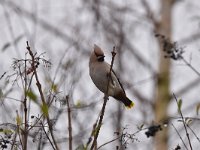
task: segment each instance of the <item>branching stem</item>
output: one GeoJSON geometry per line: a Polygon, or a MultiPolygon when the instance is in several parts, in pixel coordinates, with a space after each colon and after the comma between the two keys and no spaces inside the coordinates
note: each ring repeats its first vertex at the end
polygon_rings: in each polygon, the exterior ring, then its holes
{"type": "MultiPolygon", "coordinates": [[[[30,46],[29,45],[27,40],[27,49],[29,53],[29,56],[30,54],[32,60],[32,64],[31,64],[32,66],[34,75],[36,82],[37,87],[42,101],[42,103],[45,107],[47,104],[45,100],[44,94],[43,93],[41,84],[38,77],[37,71],[35,65],[35,56],[31,50],[30,46]]],[[[50,120],[49,115],[47,112],[46,117],[49,128],[50,133],[55,147],[57,149],[55,150],[59,150],[59,149],[56,142],[53,132],[53,129],[51,121],[50,120]]]]}

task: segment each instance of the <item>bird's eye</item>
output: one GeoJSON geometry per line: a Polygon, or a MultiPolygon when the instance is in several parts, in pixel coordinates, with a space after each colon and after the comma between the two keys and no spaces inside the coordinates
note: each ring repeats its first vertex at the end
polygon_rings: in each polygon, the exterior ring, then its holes
{"type": "Polygon", "coordinates": [[[98,56],[97,59],[99,62],[103,62],[104,61],[104,57],[106,56],[98,56]]]}

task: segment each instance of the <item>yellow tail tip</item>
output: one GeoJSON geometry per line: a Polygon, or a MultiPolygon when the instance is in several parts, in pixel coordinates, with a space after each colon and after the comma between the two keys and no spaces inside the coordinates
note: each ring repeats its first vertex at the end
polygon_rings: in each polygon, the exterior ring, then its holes
{"type": "Polygon", "coordinates": [[[130,108],[134,107],[135,103],[134,105],[134,102],[131,102],[131,104],[125,107],[128,109],[132,109],[130,108]]]}

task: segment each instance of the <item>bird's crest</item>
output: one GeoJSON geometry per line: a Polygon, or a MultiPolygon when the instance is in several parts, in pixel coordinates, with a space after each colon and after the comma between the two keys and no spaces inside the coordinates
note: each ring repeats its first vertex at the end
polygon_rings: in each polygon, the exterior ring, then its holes
{"type": "Polygon", "coordinates": [[[95,44],[94,45],[94,52],[97,57],[100,56],[104,56],[104,52],[102,51],[100,47],[95,44]]]}

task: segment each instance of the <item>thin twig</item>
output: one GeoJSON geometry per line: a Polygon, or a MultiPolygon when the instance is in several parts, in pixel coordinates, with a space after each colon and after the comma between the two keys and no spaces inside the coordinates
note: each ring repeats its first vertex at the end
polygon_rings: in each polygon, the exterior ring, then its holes
{"type": "MultiPolygon", "coordinates": [[[[89,144],[92,142],[92,137],[94,134],[96,129],[96,127],[98,123],[98,120],[100,120],[98,119],[100,117],[98,116],[98,118],[97,118],[96,122],[93,124],[93,128],[91,132],[90,136],[86,145],[86,149],[88,149],[89,144]]],[[[100,115],[100,114],[99,114],[100,115]]]]}
{"type": "Polygon", "coordinates": [[[27,148],[28,133],[28,125],[27,110],[27,93],[26,95],[27,89],[27,84],[28,86],[27,81],[27,76],[26,72],[27,62],[25,57],[25,75],[24,79],[25,83],[24,90],[24,103],[23,101],[24,107],[24,113],[25,117],[24,115],[24,121],[25,125],[24,129],[23,133],[24,131],[23,143],[24,141],[24,150],[28,149],[27,148]]]}
{"type": "Polygon", "coordinates": [[[171,124],[175,130],[182,142],[186,149],[188,150],[188,149],[184,141],[178,131],[173,124],[172,122],[171,124]]]}
{"type": "Polygon", "coordinates": [[[71,111],[69,103],[69,96],[66,96],[67,105],[68,109],[67,107],[68,113],[68,124],[69,138],[69,150],[72,150],[72,129],[71,116],[71,111]]]}
{"type": "Polygon", "coordinates": [[[106,93],[103,94],[105,94],[104,99],[103,108],[102,106],[100,117],[96,130],[97,130],[96,134],[94,134],[94,139],[91,147],[90,150],[93,150],[95,145],[96,145],[98,136],[99,134],[103,119],[105,111],[106,104],[109,98],[108,94],[109,86],[111,77],[112,67],[113,69],[114,59],[116,54],[115,49],[115,47],[113,47],[113,51],[111,52],[112,54],[112,59],[110,69],[110,73],[109,71],[108,78],[107,89],[106,93]]]}
{"type": "MultiPolygon", "coordinates": [[[[126,142],[132,137],[137,135],[135,134],[138,134],[140,132],[148,129],[148,127],[147,127],[145,128],[140,129],[135,132],[131,134],[126,132],[124,134],[123,132],[119,135],[117,135],[119,136],[101,145],[97,148],[97,150],[108,144],[113,142],[119,139],[120,139],[121,142],[124,136],[125,137],[130,138],[126,140],[126,142]]],[[[123,130],[124,131],[126,128],[123,129],[123,130]]]]}
{"type": "Polygon", "coordinates": [[[200,78],[200,72],[195,69],[184,57],[181,57],[181,58],[188,67],[191,68],[200,78]]]}
{"type": "Polygon", "coordinates": [[[97,148],[97,150],[108,144],[113,142],[121,138],[121,136],[118,137],[113,139],[101,145],[97,148]]]}
{"type": "MultiPolygon", "coordinates": [[[[19,122],[16,120],[17,124],[17,128],[16,131],[18,135],[21,146],[22,144],[22,150],[24,146],[23,144],[22,139],[20,132],[21,132],[21,131],[19,122]]],[[[16,116],[18,120],[19,118],[18,109],[17,111],[16,109],[16,116]]]]}
{"type": "MultiPolygon", "coordinates": [[[[32,51],[31,50],[30,46],[29,45],[27,40],[27,49],[31,57],[32,61],[32,65],[34,76],[35,76],[36,84],[38,88],[41,99],[44,106],[47,106],[44,96],[42,89],[42,87],[39,81],[38,75],[36,69],[34,62],[35,62],[35,57],[32,51]]],[[[55,139],[53,132],[53,130],[51,122],[49,118],[49,114],[47,112],[46,117],[49,128],[50,133],[54,144],[56,148],[56,150],[60,150],[59,149],[55,139]]]]}
{"type": "Polygon", "coordinates": [[[42,129],[44,132],[47,138],[51,145],[53,149],[54,150],[56,150],[51,140],[48,135],[48,134],[45,129],[45,127],[41,121],[40,125],[41,124],[42,129]]]}
{"type": "Polygon", "coordinates": [[[102,124],[105,111],[106,104],[108,99],[108,97],[105,93],[104,100],[103,107],[102,107],[99,121],[97,125],[95,130],[96,130],[95,134],[94,135],[94,139],[91,147],[90,150],[94,150],[93,149],[97,142],[97,140],[100,130],[102,124]]]}
{"type": "Polygon", "coordinates": [[[189,125],[187,125],[187,126],[194,135],[199,142],[200,142],[200,140],[198,136],[197,135],[189,125]]]}
{"type": "Polygon", "coordinates": [[[13,150],[15,145],[17,135],[16,131],[15,133],[12,140],[11,146],[11,150],[13,150]]]}
{"type": "MultiPolygon", "coordinates": [[[[181,116],[184,127],[186,133],[186,137],[187,136],[190,147],[191,150],[193,149],[192,146],[191,142],[188,131],[187,132],[187,127],[185,121],[185,120],[182,113],[181,109],[180,107],[179,112],[181,116]]],[[[173,95],[176,101],[178,107],[178,100],[173,92],[173,95]]]]}
{"type": "MultiPolygon", "coordinates": [[[[21,70],[21,66],[18,66],[19,74],[22,84],[24,92],[24,99],[25,100],[21,101],[24,109],[24,128],[21,128],[22,132],[21,131],[22,135],[23,149],[23,150],[27,150],[27,146],[28,134],[28,126],[27,111],[27,93],[26,95],[27,87],[27,78],[26,74],[25,72],[25,77],[23,79],[23,74],[21,70]]],[[[25,60],[25,67],[24,65],[25,69],[25,71],[26,73],[26,68],[27,64],[26,57],[25,60]]]]}

